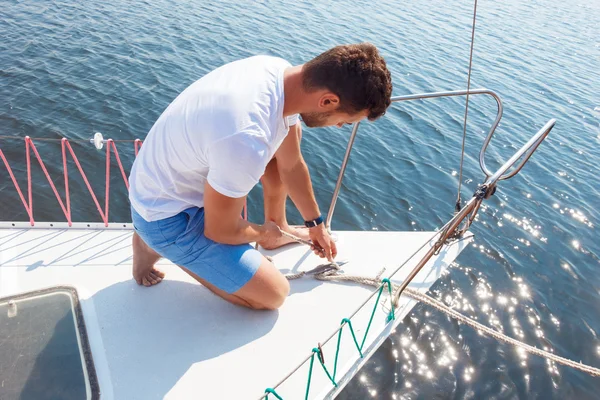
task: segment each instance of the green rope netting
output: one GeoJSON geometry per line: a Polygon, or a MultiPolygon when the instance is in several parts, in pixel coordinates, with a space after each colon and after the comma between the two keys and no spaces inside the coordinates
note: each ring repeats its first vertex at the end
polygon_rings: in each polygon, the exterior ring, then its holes
{"type": "MultiPolygon", "coordinates": [[[[335,387],[337,387],[336,379],[338,360],[342,335],[344,326],[348,326],[352,336],[355,346],[358,351],[361,358],[363,358],[363,348],[375,314],[382,294],[387,284],[387,286],[390,297],[390,301],[392,301],[392,285],[389,278],[382,279],[382,284],[379,289],[378,295],[365,332],[360,345],[359,344],[350,319],[346,318],[342,319],[340,328],[338,332],[336,351],[333,369],[333,374],[331,374],[325,364],[321,349],[317,348],[312,348],[312,354],[310,358],[309,372],[306,385],[305,400],[309,398],[315,355],[317,355],[317,358],[328,378],[335,387]]],[[[266,388],[265,393],[268,400],[270,393],[279,400],[284,400],[273,388],[266,388]]],[[[395,319],[394,309],[392,305],[386,321],[387,322],[395,319]]]]}

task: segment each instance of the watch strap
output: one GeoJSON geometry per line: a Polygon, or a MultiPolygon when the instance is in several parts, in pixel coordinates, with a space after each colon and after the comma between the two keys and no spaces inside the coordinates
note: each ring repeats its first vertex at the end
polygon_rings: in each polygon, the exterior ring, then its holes
{"type": "Polygon", "coordinates": [[[315,227],[319,225],[324,222],[323,218],[320,214],[320,216],[313,220],[307,221],[305,221],[305,226],[309,228],[315,227]]]}

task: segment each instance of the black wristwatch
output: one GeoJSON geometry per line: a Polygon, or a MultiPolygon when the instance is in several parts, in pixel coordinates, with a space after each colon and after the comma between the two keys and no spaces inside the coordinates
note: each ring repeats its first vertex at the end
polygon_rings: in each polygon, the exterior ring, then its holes
{"type": "Polygon", "coordinates": [[[320,215],[319,217],[313,220],[309,221],[305,221],[305,226],[309,228],[315,227],[319,225],[324,222],[323,217],[320,215]]]}

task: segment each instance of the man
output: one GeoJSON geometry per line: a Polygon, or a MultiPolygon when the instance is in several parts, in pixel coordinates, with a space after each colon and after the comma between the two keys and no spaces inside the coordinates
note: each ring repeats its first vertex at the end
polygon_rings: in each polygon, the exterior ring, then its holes
{"type": "Polygon", "coordinates": [[[192,84],[171,103],[151,129],[133,166],[130,178],[130,196],[135,232],[133,238],[133,275],[138,284],[149,286],[159,283],[165,275],[153,266],[161,256],[169,259],[213,292],[232,303],[256,309],[277,309],[289,294],[288,280],[271,263],[248,243],[255,242],[267,249],[277,248],[291,242],[279,229],[310,240],[321,256],[331,261],[337,255],[336,247],[326,228],[314,195],[309,172],[300,152],[301,130],[298,114],[307,127],[341,126],[365,119],[374,120],[384,114],[390,103],[392,86],[390,74],[376,47],[368,43],[334,47],[303,65],[293,66],[278,57],[258,56],[233,62],[216,69],[192,84]],[[240,218],[246,195],[262,179],[264,194],[265,223],[261,225],[250,223],[240,218]],[[303,217],[308,230],[289,226],[285,214],[285,204],[288,194],[303,217]]]}

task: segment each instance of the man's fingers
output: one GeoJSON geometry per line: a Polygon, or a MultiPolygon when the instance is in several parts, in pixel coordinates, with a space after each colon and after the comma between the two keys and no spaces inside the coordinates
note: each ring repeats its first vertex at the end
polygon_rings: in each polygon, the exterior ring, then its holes
{"type": "Polygon", "coordinates": [[[311,248],[313,250],[314,254],[318,256],[323,257],[323,249],[318,245],[312,245],[311,248]]]}
{"type": "Polygon", "coordinates": [[[331,246],[332,242],[328,240],[325,240],[324,252],[324,256],[328,259],[329,262],[333,262],[332,252],[332,248],[331,246]]]}
{"type": "Polygon", "coordinates": [[[332,256],[334,259],[337,255],[337,247],[334,241],[333,240],[330,243],[332,252],[332,256]]]}
{"type": "Polygon", "coordinates": [[[312,241],[313,243],[311,247],[314,253],[322,258],[326,258],[329,262],[333,262],[333,260],[337,254],[337,249],[334,242],[326,234],[321,237],[315,237],[312,241]]]}

